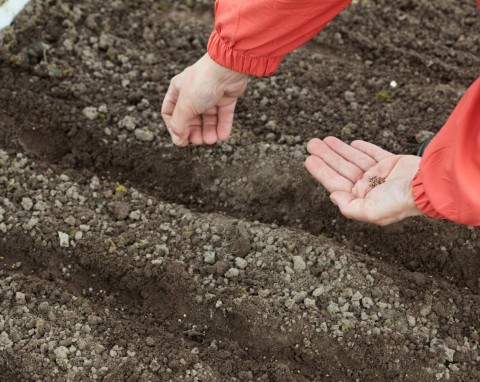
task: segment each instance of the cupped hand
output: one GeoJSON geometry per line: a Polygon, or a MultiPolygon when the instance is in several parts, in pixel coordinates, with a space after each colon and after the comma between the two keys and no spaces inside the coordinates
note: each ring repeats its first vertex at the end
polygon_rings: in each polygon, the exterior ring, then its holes
{"type": "Polygon", "coordinates": [[[172,139],[173,143],[179,146],[185,146],[191,143],[198,145],[203,144],[211,144],[228,139],[231,133],[234,113],[237,99],[246,89],[248,76],[223,67],[217,64],[206,53],[202,58],[172,79],[162,105],[162,116],[172,139]]]}
{"type": "Polygon", "coordinates": [[[334,137],[328,137],[323,140],[313,138],[308,144],[307,149],[310,154],[305,163],[309,172],[331,193],[330,197],[333,203],[337,205],[343,215],[351,219],[381,225],[387,225],[401,220],[409,216],[422,215],[421,211],[415,205],[412,192],[412,181],[418,170],[420,158],[412,155],[395,155],[365,141],[355,141],[349,145],[334,137]]]}

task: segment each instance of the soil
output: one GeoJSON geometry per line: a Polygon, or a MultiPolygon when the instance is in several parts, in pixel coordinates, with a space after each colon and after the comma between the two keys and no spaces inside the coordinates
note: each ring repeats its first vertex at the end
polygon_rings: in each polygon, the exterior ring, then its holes
{"type": "Polygon", "coordinates": [[[92,1],[33,0],[11,27],[0,33],[0,185],[3,198],[0,207],[0,372],[2,381],[396,381],[479,381],[480,280],[479,229],[419,217],[381,228],[346,220],[303,167],[307,140],[333,134],[347,141],[365,139],[396,153],[415,154],[421,138],[438,131],[468,86],[478,77],[480,65],[480,20],[474,1],[356,1],[310,43],[286,57],[277,73],[269,78],[252,78],[237,111],[233,136],[228,142],[209,147],[175,148],[170,142],[158,112],[171,77],[203,55],[213,21],[213,0],[172,2],[147,0],[96,2],[92,1]]]}

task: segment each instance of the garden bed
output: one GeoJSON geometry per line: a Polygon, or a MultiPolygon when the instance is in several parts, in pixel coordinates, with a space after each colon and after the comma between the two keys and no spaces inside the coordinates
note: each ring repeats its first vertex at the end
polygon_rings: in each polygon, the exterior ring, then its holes
{"type": "Polygon", "coordinates": [[[480,23],[474,1],[359,1],[349,7],[314,40],[285,59],[279,71],[271,78],[252,79],[238,106],[233,136],[228,142],[214,146],[179,149],[171,145],[160,116],[161,102],[171,77],[203,55],[212,25],[213,1],[167,2],[144,0],[132,2],[59,1],[33,0],[11,26],[0,32],[0,187],[4,200],[0,207],[0,374],[4,380],[207,381],[475,381],[479,380],[480,263],[478,229],[418,217],[382,229],[344,219],[304,168],[305,144],[310,138],[334,135],[346,140],[365,139],[397,153],[415,154],[422,131],[437,132],[480,69],[480,23]]]}

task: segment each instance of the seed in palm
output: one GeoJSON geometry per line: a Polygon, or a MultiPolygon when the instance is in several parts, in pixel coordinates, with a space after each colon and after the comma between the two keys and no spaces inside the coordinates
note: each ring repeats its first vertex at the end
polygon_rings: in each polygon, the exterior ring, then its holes
{"type": "Polygon", "coordinates": [[[379,185],[384,183],[385,182],[385,178],[377,177],[378,176],[374,176],[370,178],[369,177],[369,181],[372,187],[373,188],[379,185]]]}

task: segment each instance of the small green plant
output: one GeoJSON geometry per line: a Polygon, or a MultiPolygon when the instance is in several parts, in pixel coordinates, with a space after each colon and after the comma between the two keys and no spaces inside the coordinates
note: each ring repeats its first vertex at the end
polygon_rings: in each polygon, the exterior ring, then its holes
{"type": "Polygon", "coordinates": [[[355,324],[352,322],[348,320],[342,320],[340,324],[340,327],[343,332],[352,330],[355,328],[355,324]]]}
{"type": "Polygon", "coordinates": [[[393,97],[393,95],[387,90],[382,90],[378,92],[376,96],[377,99],[383,102],[386,102],[392,99],[393,97]]]}
{"type": "Polygon", "coordinates": [[[171,6],[169,2],[165,0],[161,0],[163,1],[156,2],[153,4],[152,5],[152,10],[158,10],[167,11],[171,6]]]}
{"type": "Polygon", "coordinates": [[[145,247],[148,243],[146,240],[142,239],[141,239],[136,242],[137,246],[137,247],[141,248],[145,247]]]}
{"type": "Polygon", "coordinates": [[[18,66],[21,64],[21,60],[18,56],[14,55],[5,55],[5,54],[0,58],[6,63],[12,65],[18,66]]]}
{"type": "Polygon", "coordinates": [[[388,328],[389,327],[393,326],[392,325],[392,321],[389,319],[385,319],[383,322],[383,326],[388,328]]]}
{"type": "Polygon", "coordinates": [[[240,287],[239,290],[239,291],[241,295],[245,295],[248,294],[248,290],[244,287],[240,287]]]}
{"type": "Polygon", "coordinates": [[[11,182],[6,185],[6,191],[9,192],[13,192],[17,187],[15,183],[11,182]]]}
{"type": "Polygon", "coordinates": [[[58,76],[61,72],[61,71],[56,64],[52,63],[47,65],[48,74],[50,77],[54,77],[58,76]]]}
{"type": "Polygon", "coordinates": [[[127,188],[124,186],[120,184],[117,184],[116,188],[115,189],[115,193],[118,194],[123,194],[127,193],[127,188]]]}
{"type": "Polygon", "coordinates": [[[67,77],[73,74],[75,70],[74,68],[68,67],[70,68],[61,69],[60,74],[61,77],[67,77]]]}
{"type": "Polygon", "coordinates": [[[128,238],[123,234],[121,234],[117,237],[116,241],[116,245],[121,248],[125,247],[126,246],[128,242],[128,238]]]}

